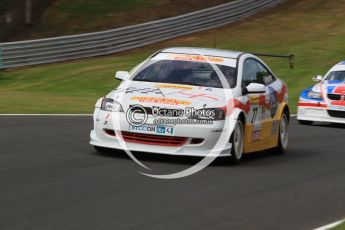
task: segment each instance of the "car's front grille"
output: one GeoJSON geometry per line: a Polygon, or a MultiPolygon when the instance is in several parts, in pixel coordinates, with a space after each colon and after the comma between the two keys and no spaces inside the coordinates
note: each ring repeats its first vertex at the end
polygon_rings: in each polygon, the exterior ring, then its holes
{"type": "Polygon", "coordinates": [[[152,145],[169,146],[181,146],[186,143],[186,142],[188,138],[186,137],[167,136],[159,135],[155,135],[138,133],[123,131],[122,132],[122,136],[124,140],[124,141],[129,142],[152,145]]]}
{"type": "Polygon", "coordinates": [[[343,95],[337,94],[328,94],[328,98],[331,100],[341,100],[341,96],[343,95]]]}
{"type": "Polygon", "coordinates": [[[345,118],[345,111],[330,110],[328,110],[328,112],[329,116],[339,118],[345,118]]]}

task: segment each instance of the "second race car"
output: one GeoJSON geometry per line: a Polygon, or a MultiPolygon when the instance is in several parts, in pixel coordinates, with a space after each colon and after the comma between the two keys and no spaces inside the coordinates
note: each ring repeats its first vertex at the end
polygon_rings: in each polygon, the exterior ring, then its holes
{"type": "Polygon", "coordinates": [[[341,123],[345,124],[345,61],[344,61],[337,64],[331,68],[325,76],[317,76],[312,79],[318,83],[302,92],[299,100],[297,118],[300,124],[310,125],[316,121],[322,122],[341,123]]]}

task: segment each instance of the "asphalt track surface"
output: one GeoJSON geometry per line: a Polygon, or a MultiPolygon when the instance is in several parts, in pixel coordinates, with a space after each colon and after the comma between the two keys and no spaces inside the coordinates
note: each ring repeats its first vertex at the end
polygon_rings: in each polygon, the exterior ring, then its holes
{"type": "MultiPolygon", "coordinates": [[[[0,162],[0,229],[65,229],[235,229],[312,229],[343,218],[345,214],[345,126],[333,125],[299,126],[294,118],[291,123],[289,152],[285,155],[259,153],[245,158],[240,166],[229,165],[226,160],[219,160],[200,173],[183,179],[171,180],[152,179],[138,173],[147,171],[136,164],[121,152],[98,154],[88,144],[89,134],[92,124],[92,117],[25,117],[0,116],[0,141],[1,145],[0,162]]],[[[187,168],[195,162],[196,158],[175,157],[138,153],[142,162],[151,167],[154,173],[168,173],[187,168]]]]}

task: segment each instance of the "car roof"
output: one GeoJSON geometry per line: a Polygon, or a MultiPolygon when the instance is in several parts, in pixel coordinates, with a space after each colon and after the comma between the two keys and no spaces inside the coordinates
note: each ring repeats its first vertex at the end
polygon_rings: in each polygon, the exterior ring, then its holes
{"type": "Polygon", "coordinates": [[[209,56],[222,57],[227,58],[236,59],[244,52],[225,50],[209,48],[186,47],[173,47],[171,48],[167,48],[160,51],[160,53],[170,53],[187,54],[202,55],[209,56]]]}

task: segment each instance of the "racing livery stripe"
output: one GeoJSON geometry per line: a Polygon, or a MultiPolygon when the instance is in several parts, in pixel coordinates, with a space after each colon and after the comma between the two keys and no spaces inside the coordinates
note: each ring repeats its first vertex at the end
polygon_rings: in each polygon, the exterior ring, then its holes
{"type": "Polygon", "coordinates": [[[335,101],[331,101],[331,105],[341,106],[345,106],[345,101],[343,100],[337,100],[339,101],[333,100],[335,101]]]}
{"type": "Polygon", "coordinates": [[[280,94],[278,91],[277,94],[277,98],[279,103],[282,103],[283,102],[287,91],[286,86],[284,83],[282,87],[280,94]]]}
{"type": "Polygon", "coordinates": [[[333,93],[343,95],[345,94],[345,86],[343,85],[339,86],[338,86],[334,89],[333,93]]]}
{"type": "Polygon", "coordinates": [[[246,114],[249,113],[250,109],[250,105],[251,105],[250,101],[248,100],[245,104],[240,101],[236,99],[231,99],[230,101],[229,99],[227,106],[225,107],[226,111],[226,116],[228,116],[232,114],[236,108],[243,110],[246,114]]]}
{"type": "Polygon", "coordinates": [[[326,104],[316,103],[301,102],[299,104],[298,102],[298,106],[313,107],[317,107],[326,108],[327,106],[326,104]]]}

